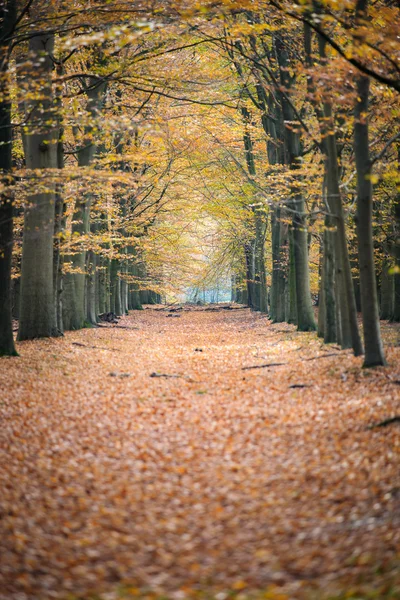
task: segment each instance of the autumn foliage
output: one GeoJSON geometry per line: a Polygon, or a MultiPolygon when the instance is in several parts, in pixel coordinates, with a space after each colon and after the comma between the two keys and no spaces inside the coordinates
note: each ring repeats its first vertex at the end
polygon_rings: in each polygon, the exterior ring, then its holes
{"type": "Polygon", "coordinates": [[[132,314],[115,325],[66,334],[65,339],[25,341],[18,361],[8,361],[0,374],[2,393],[1,476],[2,497],[0,595],[5,598],[114,598],[157,597],[188,598],[200,596],[221,598],[231,594],[275,600],[338,597],[334,594],[347,592],[346,598],[397,598],[399,593],[398,550],[399,546],[398,483],[399,446],[398,425],[376,426],[399,412],[398,330],[384,329],[390,367],[369,372],[361,369],[361,360],[334,347],[326,348],[311,334],[296,332],[294,326],[277,324],[246,309],[210,311],[194,308],[173,313],[155,309],[132,314]]]}
{"type": "Polygon", "coordinates": [[[400,182],[400,9],[396,0],[139,0],[0,0],[0,414],[2,418],[0,466],[0,600],[172,598],[303,600],[399,598],[399,462],[400,182]]]}

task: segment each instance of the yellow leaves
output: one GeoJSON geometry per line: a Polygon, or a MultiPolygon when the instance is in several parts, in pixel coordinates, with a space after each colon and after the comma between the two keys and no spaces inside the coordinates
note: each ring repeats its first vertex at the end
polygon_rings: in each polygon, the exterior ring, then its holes
{"type": "Polygon", "coordinates": [[[399,274],[400,274],[400,266],[398,265],[394,265],[394,266],[390,268],[388,272],[390,275],[399,274]]]}
{"type": "Polygon", "coordinates": [[[260,596],[264,600],[290,600],[290,597],[288,595],[281,592],[278,587],[273,585],[274,586],[269,586],[267,590],[260,596]]]}
{"type": "Polygon", "coordinates": [[[246,581],[240,579],[240,580],[235,581],[232,586],[232,589],[236,591],[240,591],[246,588],[248,585],[246,582],[246,581]]]}

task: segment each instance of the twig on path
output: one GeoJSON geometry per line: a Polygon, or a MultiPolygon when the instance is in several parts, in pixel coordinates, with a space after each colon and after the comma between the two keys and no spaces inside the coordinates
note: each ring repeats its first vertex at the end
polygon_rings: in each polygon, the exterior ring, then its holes
{"type": "Polygon", "coordinates": [[[369,430],[379,427],[385,427],[394,423],[400,423],[400,415],[396,415],[396,416],[388,418],[384,420],[369,426],[366,428],[369,430]]]}
{"type": "Polygon", "coordinates": [[[135,327],[120,325],[112,325],[114,324],[106,325],[98,324],[97,327],[111,329],[119,328],[121,329],[136,330],[140,330],[140,328],[139,327],[135,327]]]}
{"type": "Polygon", "coordinates": [[[110,372],[109,374],[111,377],[115,377],[126,378],[131,376],[131,373],[126,373],[110,372]]]}
{"type": "Polygon", "coordinates": [[[99,347],[91,345],[87,345],[82,343],[76,342],[72,342],[72,345],[77,345],[75,346],[83,347],[91,349],[97,349],[113,351],[119,352],[121,350],[119,349],[113,348],[99,347]]]}
{"type": "Polygon", "coordinates": [[[159,377],[170,378],[179,378],[183,377],[182,375],[174,374],[169,374],[154,372],[152,372],[149,376],[153,378],[159,377]]]}
{"type": "Polygon", "coordinates": [[[311,385],[305,384],[294,384],[289,386],[289,389],[293,389],[302,388],[312,387],[311,385]]]}
{"type": "Polygon", "coordinates": [[[168,374],[164,373],[152,372],[149,376],[149,377],[154,378],[181,378],[193,383],[198,383],[189,376],[185,375],[175,374],[168,374]]]}
{"type": "Polygon", "coordinates": [[[265,363],[267,364],[256,365],[244,367],[243,366],[241,370],[247,370],[272,367],[279,366],[281,366],[286,364],[288,363],[265,363]]]}

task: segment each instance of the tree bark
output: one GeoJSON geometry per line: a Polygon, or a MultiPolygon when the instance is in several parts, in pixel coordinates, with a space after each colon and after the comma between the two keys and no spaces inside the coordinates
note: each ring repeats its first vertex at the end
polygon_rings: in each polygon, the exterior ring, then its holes
{"type": "MultiPolygon", "coordinates": [[[[303,195],[293,190],[293,198],[290,204],[293,211],[293,235],[295,266],[297,317],[297,326],[299,331],[316,331],[316,326],[311,298],[308,252],[307,235],[307,221],[305,213],[305,204],[303,195]]],[[[281,39],[277,35],[276,40],[276,50],[280,71],[280,80],[286,94],[280,93],[283,117],[286,123],[295,123],[296,117],[293,108],[288,100],[291,84],[291,79],[288,73],[289,61],[285,47],[281,39]]],[[[284,132],[286,151],[286,163],[295,172],[298,168],[298,161],[302,154],[299,134],[291,127],[286,126],[284,132]]]]}
{"type": "MultiPolygon", "coordinates": [[[[333,225],[337,227],[334,237],[333,259],[335,266],[335,273],[330,276],[334,277],[335,287],[330,291],[331,296],[324,299],[331,300],[330,307],[336,306],[336,317],[332,314],[327,315],[331,323],[336,322],[336,335],[331,331],[329,335],[329,339],[335,339],[344,348],[352,347],[356,357],[364,352],[358,328],[357,314],[345,227],[345,221],[339,182],[339,170],[336,135],[331,102],[325,99],[322,111],[314,104],[319,122],[322,139],[322,148],[326,156],[327,212],[326,226],[329,230],[333,225]],[[334,292],[335,298],[331,297],[334,292]]],[[[306,48],[309,64],[311,64],[311,40],[309,27],[305,26],[306,48]]],[[[318,40],[320,59],[323,64],[326,60],[325,42],[320,36],[318,40]]]]}
{"type": "MultiPolygon", "coordinates": [[[[47,190],[29,195],[25,210],[21,278],[21,306],[18,339],[22,340],[60,335],[56,327],[53,276],[53,249],[55,206],[55,184],[48,180],[46,184],[47,190]]],[[[51,75],[53,65],[52,56],[54,49],[54,34],[40,34],[30,38],[29,51],[36,68],[30,75],[33,95],[26,103],[26,111],[29,116],[28,130],[25,140],[26,169],[48,170],[57,168],[57,143],[58,139],[57,116],[54,111],[51,75]]]]}
{"type": "MultiPolygon", "coordinates": [[[[93,302],[90,311],[90,319],[87,313],[87,305],[85,301],[86,273],[86,250],[82,241],[78,245],[74,243],[74,236],[82,237],[90,233],[90,211],[92,199],[90,194],[84,194],[82,199],[77,199],[74,214],[71,241],[72,253],[65,256],[65,263],[69,262],[72,268],[65,273],[64,288],[63,312],[65,329],[79,329],[85,326],[85,321],[95,325],[97,321],[93,312],[93,302]]],[[[85,134],[82,145],[78,150],[78,166],[87,167],[92,164],[97,147],[92,138],[96,123],[103,101],[106,89],[106,83],[96,85],[97,81],[89,79],[86,93],[88,98],[87,111],[92,121],[85,128],[85,134]]],[[[95,277],[91,277],[88,285],[92,288],[89,293],[92,300],[95,293],[94,287],[95,277]]],[[[96,261],[92,257],[91,264],[95,266],[96,261]]]]}
{"type": "MultiPolygon", "coordinates": [[[[14,197],[12,187],[12,136],[11,113],[11,102],[9,86],[9,44],[3,42],[0,46],[0,172],[2,186],[4,190],[0,197],[0,355],[6,355],[13,356],[17,355],[14,343],[12,325],[11,278],[13,235],[13,205],[14,197]]],[[[4,40],[12,33],[16,20],[16,0],[9,0],[0,6],[0,39],[4,40]]]]}
{"type": "Polygon", "coordinates": [[[369,153],[368,110],[369,98],[369,78],[364,76],[358,76],[356,81],[357,87],[357,96],[355,108],[354,143],[357,177],[357,232],[361,293],[361,300],[365,348],[364,368],[386,364],[380,332],[379,311],[375,271],[372,228],[372,211],[373,201],[371,177],[371,163],[369,153]]]}
{"type": "MultiPolygon", "coordinates": [[[[391,319],[392,322],[400,322],[400,193],[398,193],[396,199],[394,207],[395,238],[393,251],[395,262],[394,285],[394,298],[393,315],[391,319]]],[[[400,144],[398,147],[398,161],[400,166],[400,144]]]]}

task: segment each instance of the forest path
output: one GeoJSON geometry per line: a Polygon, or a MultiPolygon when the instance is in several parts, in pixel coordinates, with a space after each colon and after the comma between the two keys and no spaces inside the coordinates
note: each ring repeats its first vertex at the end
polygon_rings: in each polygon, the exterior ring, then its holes
{"type": "Polygon", "coordinates": [[[265,598],[312,598],[312,588],[320,600],[330,585],[383,585],[386,576],[375,575],[378,564],[391,578],[400,540],[399,425],[369,429],[368,425],[400,413],[400,347],[387,347],[389,367],[365,372],[351,353],[322,345],[314,334],[297,333],[289,324],[271,324],[265,316],[250,313],[248,309],[212,311],[196,309],[177,313],[148,309],[121,319],[119,325],[68,333],[64,338],[19,343],[20,357],[0,360],[1,417],[0,451],[0,598],[18,600],[65,598],[69,592],[85,597],[91,592],[119,591],[116,597],[133,598],[145,586],[154,590],[181,590],[177,598],[191,597],[195,588],[214,591],[229,589],[239,594],[258,589],[269,590],[265,598]],[[242,369],[272,363],[286,364],[252,369],[242,369]]]}

